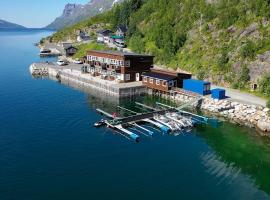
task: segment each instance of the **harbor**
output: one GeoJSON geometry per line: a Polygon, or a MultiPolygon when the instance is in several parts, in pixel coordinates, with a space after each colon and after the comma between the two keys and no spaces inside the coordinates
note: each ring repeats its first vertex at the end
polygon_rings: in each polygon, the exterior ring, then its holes
{"type": "MultiPolygon", "coordinates": [[[[153,137],[153,130],[148,128],[142,125],[148,124],[153,126],[158,129],[164,134],[170,134],[176,136],[190,132],[196,125],[201,124],[210,125],[214,120],[216,124],[218,124],[218,120],[199,115],[189,112],[183,110],[184,108],[189,106],[189,104],[193,104],[197,102],[193,101],[188,104],[183,105],[180,107],[173,107],[162,103],[156,102],[156,108],[139,102],[135,102],[136,106],[142,108],[140,112],[135,111],[124,107],[118,106],[117,109],[128,113],[128,116],[124,117],[122,116],[118,116],[118,112],[114,112],[111,114],[99,108],[95,110],[106,118],[108,119],[102,119],[93,125],[98,128],[104,126],[116,131],[137,142],[139,142],[140,138],[140,134],[148,135],[153,137]],[[132,130],[136,132],[132,132],[132,130]]],[[[197,99],[198,102],[201,99],[197,99]]]]}

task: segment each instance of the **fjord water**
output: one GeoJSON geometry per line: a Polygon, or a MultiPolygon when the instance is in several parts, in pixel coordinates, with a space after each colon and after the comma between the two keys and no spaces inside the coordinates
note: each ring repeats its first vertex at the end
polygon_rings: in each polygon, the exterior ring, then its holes
{"type": "MultiPolygon", "coordinates": [[[[254,130],[241,127],[225,122],[219,127],[200,126],[191,133],[175,137],[156,132],[153,138],[142,136],[140,143],[135,143],[105,128],[97,129],[92,127],[93,123],[101,118],[93,109],[100,107],[111,112],[116,109],[117,101],[96,91],[87,91],[46,79],[35,79],[30,76],[28,68],[32,62],[39,61],[37,48],[32,45],[41,38],[51,33],[43,31],[25,31],[21,32],[0,32],[0,39],[0,148],[0,200],[18,199],[22,200],[73,199],[198,199],[270,199],[270,140],[256,135],[254,130]]],[[[127,106],[133,103],[133,99],[128,99],[119,103],[127,106]]],[[[147,97],[141,101],[151,101],[151,97],[147,97]]]]}

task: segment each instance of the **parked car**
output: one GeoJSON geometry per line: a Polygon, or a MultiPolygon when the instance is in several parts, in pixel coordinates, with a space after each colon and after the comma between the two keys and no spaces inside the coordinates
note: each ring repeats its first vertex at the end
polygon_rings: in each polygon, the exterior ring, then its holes
{"type": "Polygon", "coordinates": [[[62,60],[58,60],[57,63],[59,66],[63,66],[68,64],[67,61],[62,60]]]}
{"type": "Polygon", "coordinates": [[[79,59],[75,59],[73,62],[73,63],[78,64],[83,64],[83,62],[79,59]]]}

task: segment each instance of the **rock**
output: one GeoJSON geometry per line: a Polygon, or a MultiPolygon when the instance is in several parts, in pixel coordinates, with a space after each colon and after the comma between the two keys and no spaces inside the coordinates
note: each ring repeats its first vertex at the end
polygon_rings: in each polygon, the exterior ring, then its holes
{"type": "Polygon", "coordinates": [[[259,129],[260,130],[264,132],[270,132],[270,123],[266,121],[262,120],[259,120],[257,124],[257,126],[259,129]]]}
{"type": "Polygon", "coordinates": [[[270,110],[269,108],[264,108],[263,111],[264,112],[268,113],[270,110]]]}

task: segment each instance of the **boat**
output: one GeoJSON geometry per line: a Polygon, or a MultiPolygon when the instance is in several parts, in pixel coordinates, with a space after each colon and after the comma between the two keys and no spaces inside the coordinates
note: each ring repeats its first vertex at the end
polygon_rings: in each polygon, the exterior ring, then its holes
{"type": "Polygon", "coordinates": [[[181,128],[175,121],[171,120],[166,117],[162,115],[156,115],[154,116],[154,120],[155,120],[160,123],[170,128],[172,132],[173,131],[180,131],[181,129],[181,128]]]}
{"type": "Polygon", "coordinates": [[[51,53],[51,50],[49,49],[41,49],[40,52],[40,54],[47,54],[51,53]]]}
{"type": "Polygon", "coordinates": [[[98,127],[97,128],[105,125],[105,123],[106,125],[105,120],[101,119],[101,120],[95,123],[94,126],[94,127],[98,127]]]}
{"type": "Polygon", "coordinates": [[[174,112],[172,113],[166,113],[166,117],[172,120],[173,120],[179,124],[180,124],[181,127],[186,128],[190,128],[194,126],[192,119],[190,119],[178,113],[174,112]]]}

